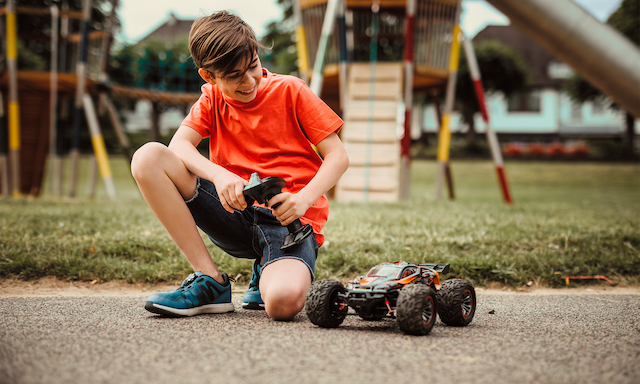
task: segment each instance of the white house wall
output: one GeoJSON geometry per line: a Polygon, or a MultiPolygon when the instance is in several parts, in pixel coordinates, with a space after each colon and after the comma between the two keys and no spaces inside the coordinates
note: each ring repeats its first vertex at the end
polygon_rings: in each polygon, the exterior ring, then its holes
{"type": "MultiPolygon", "coordinates": [[[[594,112],[594,104],[588,101],[582,105],[578,120],[572,114],[572,102],[569,96],[554,89],[540,89],[541,112],[508,112],[506,98],[500,93],[487,95],[487,101],[492,127],[497,133],[508,134],[598,134],[613,135],[622,134],[625,128],[624,114],[605,107],[601,114],[594,112]]],[[[431,103],[423,107],[422,116],[422,126],[425,132],[436,132],[437,126],[435,108],[431,103]]],[[[468,131],[468,126],[462,122],[459,112],[454,112],[451,117],[451,132],[464,132],[468,131]]],[[[478,112],[474,119],[477,132],[484,133],[485,124],[478,112]]],[[[640,133],[640,121],[636,119],[636,134],[640,133]]]]}
{"type": "MultiPolygon", "coordinates": [[[[144,100],[139,100],[136,104],[135,109],[131,111],[124,110],[122,113],[125,118],[125,130],[129,132],[136,132],[142,130],[149,130],[151,126],[151,113],[152,105],[150,101],[144,100]]],[[[160,134],[165,135],[178,128],[185,117],[184,109],[175,107],[161,113],[159,123],[160,134]]]]}
{"type": "Polygon", "coordinates": [[[540,91],[541,112],[507,112],[507,101],[502,94],[493,95],[489,101],[490,114],[492,127],[498,132],[505,133],[553,133],[557,132],[557,122],[558,106],[557,93],[554,91],[545,89],[540,91]]]}

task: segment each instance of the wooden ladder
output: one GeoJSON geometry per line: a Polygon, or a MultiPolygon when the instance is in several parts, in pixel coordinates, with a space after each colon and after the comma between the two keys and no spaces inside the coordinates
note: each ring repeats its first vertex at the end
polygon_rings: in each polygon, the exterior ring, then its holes
{"type": "Polygon", "coordinates": [[[399,201],[400,136],[403,111],[398,109],[402,106],[403,94],[403,63],[354,63],[350,65],[347,87],[347,95],[344,111],[344,125],[341,131],[341,137],[350,160],[350,166],[337,184],[335,198],[344,201],[399,201]]]}

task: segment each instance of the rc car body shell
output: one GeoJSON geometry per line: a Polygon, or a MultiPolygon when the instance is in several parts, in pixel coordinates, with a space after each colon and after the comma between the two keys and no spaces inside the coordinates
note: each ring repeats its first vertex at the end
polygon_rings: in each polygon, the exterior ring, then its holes
{"type": "Polygon", "coordinates": [[[404,262],[393,262],[376,265],[365,276],[361,276],[349,282],[346,286],[336,280],[318,280],[312,283],[306,297],[305,308],[307,316],[313,324],[326,328],[337,328],[346,317],[350,307],[364,320],[380,320],[385,317],[395,317],[402,332],[413,335],[427,335],[433,328],[437,314],[444,324],[452,326],[466,326],[473,320],[476,304],[475,290],[470,282],[460,279],[452,279],[441,282],[440,275],[449,273],[449,264],[434,263],[416,264],[404,262]]]}
{"type": "Polygon", "coordinates": [[[440,273],[449,273],[449,264],[430,263],[426,264],[416,264],[404,262],[392,262],[377,265],[369,270],[365,276],[361,276],[348,283],[344,294],[340,294],[340,298],[349,306],[353,308],[360,316],[366,319],[379,319],[388,314],[393,315],[400,289],[409,284],[423,284],[436,289],[435,285],[440,285],[440,273]]]}

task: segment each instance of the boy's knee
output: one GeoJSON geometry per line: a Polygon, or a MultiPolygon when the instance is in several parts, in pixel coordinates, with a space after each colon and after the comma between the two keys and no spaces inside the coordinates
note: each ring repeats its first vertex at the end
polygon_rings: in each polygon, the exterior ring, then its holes
{"type": "Polygon", "coordinates": [[[163,152],[169,149],[161,143],[155,142],[149,142],[140,147],[134,154],[131,161],[131,171],[134,179],[139,180],[144,178],[157,167],[158,161],[161,157],[163,152]]]}
{"type": "Polygon", "coordinates": [[[305,302],[306,291],[298,290],[289,288],[291,289],[278,289],[271,291],[263,298],[265,302],[265,309],[267,313],[272,319],[280,321],[288,321],[293,319],[297,313],[301,311],[304,306],[305,302]]]}

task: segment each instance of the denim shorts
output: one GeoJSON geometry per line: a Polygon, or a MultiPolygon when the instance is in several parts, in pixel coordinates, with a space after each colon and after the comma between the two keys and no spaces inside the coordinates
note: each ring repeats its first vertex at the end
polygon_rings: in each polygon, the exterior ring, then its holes
{"type": "Polygon", "coordinates": [[[318,244],[314,236],[310,236],[302,243],[284,250],[280,249],[288,232],[287,226],[282,226],[269,209],[257,206],[247,207],[244,211],[235,210],[231,214],[223,208],[213,183],[208,180],[198,177],[195,195],[190,199],[186,201],[188,207],[198,227],[207,234],[213,243],[230,255],[238,258],[257,259],[262,258],[262,266],[264,267],[277,260],[286,258],[300,260],[309,268],[312,278],[315,279],[315,263],[318,253],[318,244]]]}

